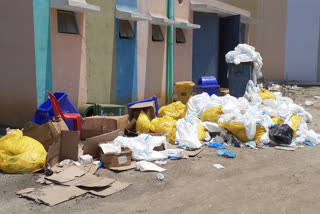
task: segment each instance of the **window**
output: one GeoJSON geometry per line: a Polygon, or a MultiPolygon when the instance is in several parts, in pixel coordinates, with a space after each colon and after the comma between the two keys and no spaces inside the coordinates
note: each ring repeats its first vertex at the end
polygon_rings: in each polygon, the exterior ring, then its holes
{"type": "Polygon", "coordinates": [[[119,20],[119,35],[121,39],[134,39],[135,37],[134,31],[132,26],[130,22],[127,20],[119,20]]]}
{"type": "Polygon", "coordinates": [[[75,16],[74,12],[58,10],[57,14],[58,20],[58,32],[60,33],[75,34],[79,34],[79,32],[75,16]]]}
{"type": "Polygon", "coordinates": [[[180,28],[176,28],[176,43],[184,43],[186,42],[185,37],[184,30],[180,28]]]}
{"type": "Polygon", "coordinates": [[[152,41],[164,41],[164,39],[161,27],[158,25],[152,25],[152,41]]]}

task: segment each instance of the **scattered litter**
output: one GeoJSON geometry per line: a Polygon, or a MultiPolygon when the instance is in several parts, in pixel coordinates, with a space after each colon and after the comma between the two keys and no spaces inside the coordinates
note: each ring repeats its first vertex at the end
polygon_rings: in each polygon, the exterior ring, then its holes
{"type": "Polygon", "coordinates": [[[289,147],[275,146],[274,149],[281,150],[291,151],[295,151],[297,149],[294,147],[289,147]]]}
{"type": "Polygon", "coordinates": [[[223,156],[229,158],[235,158],[236,155],[233,153],[227,150],[218,150],[217,153],[219,156],[223,156]]]}
{"type": "Polygon", "coordinates": [[[314,101],[308,100],[306,100],[305,103],[306,106],[312,106],[314,103],[314,101]]]}
{"type": "Polygon", "coordinates": [[[245,145],[251,148],[256,148],[257,146],[255,142],[253,141],[248,141],[250,142],[245,143],[245,145]]]}
{"type": "Polygon", "coordinates": [[[224,167],[220,164],[214,164],[212,165],[218,169],[224,169],[224,167]]]}
{"type": "Polygon", "coordinates": [[[211,148],[224,149],[226,148],[226,146],[222,144],[215,142],[209,142],[208,146],[211,148]]]}
{"type": "Polygon", "coordinates": [[[145,161],[141,161],[136,163],[136,169],[142,172],[147,172],[151,171],[162,172],[166,170],[167,169],[164,169],[160,167],[153,163],[145,161]]]}
{"type": "Polygon", "coordinates": [[[93,163],[93,157],[90,155],[83,155],[79,157],[79,163],[82,165],[90,164],[93,163]]]}
{"type": "Polygon", "coordinates": [[[167,163],[167,161],[155,161],[155,164],[160,165],[166,165],[167,163]]]}
{"type": "Polygon", "coordinates": [[[120,153],[121,151],[121,147],[119,145],[112,143],[107,143],[103,144],[100,144],[99,147],[103,150],[101,151],[105,154],[110,153],[120,153]]]}
{"type": "Polygon", "coordinates": [[[182,149],[166,149],[168,150],[160,151],[160,153],[161,153],[167,157],[168,158],[177,158],[177,159],[181,158],[184,154],[184,150],[182,149]]]}
{"type": "Polygon", "coordinates": [[[315,99],[320,99],[320,96],[314,96],[315,99]]]}
{"type": "Polygon", "coordinates": [[[131,164],[127,166],[117,167],[111,167],[109,168],[110,170],[119,172],[124,171],[131,170],[136,168],[136,162],[131,162],[131,164]]]}
{"type": "Polygon", "coordinates": [[[303,142],[304,145],[310,146],[314,146],[314,144],[310,142],[303,142]]]}
{"type": "Polygon", "coordinates": [[[100,166],[101,164],[102,163],[103,164],[101,161],[93,161],[93,164],[96,165],[100,166]]]}
{"type": "Polygon", "coordinates": [[[163,181],[165,177],[163,174],[159,173],[156,175],[156,179],[160,181],[163,181]]]}
{"type": "Polygon", "coordinates": [[[269,131],[269,135],[271,140],[278,144],[291,144],[293,136],[293,130],[289,125],[285,124],[277,124],[273,126],[272,126],[269,131]]]}

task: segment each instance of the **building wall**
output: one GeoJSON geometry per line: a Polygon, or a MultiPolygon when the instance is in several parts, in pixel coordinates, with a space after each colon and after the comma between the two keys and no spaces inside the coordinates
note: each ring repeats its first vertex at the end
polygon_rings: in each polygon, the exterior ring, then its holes
{"type": "Polygon", "coordinates": [[[308,81],[317,82],[317,70],[319,53],[318,55],[319,45],[319,27],[320,21],[319,17],[320,5],[320,1],[318,0],[301,1],[297,0],[288,0],[286,31],[287,29],[285,44],[285,77],[284,75],[285,80],[302,81],[308,81]]]}
{"type": "Polygon", "coordinates": [[[217,14],[210,13],[194,12],[194,24],[198,24],[201,25],[201,28],[197,30],[194,30],[193,37],[193,57],[192,78],[193,82],[197,83],[197,82],[201,76],[213,76],[217,77],[218,61],[218,18],[217,14]]]}
{"type": "Polygon", "coordinates": [[[4,29],[0,35],[0,49],[1,67],[0,90],[0,98],[1,102],[0,109],[0,126],[22,127],[24,123],[32,119],[37,107],[37,97],[35,63],[35,54],[33,8],[33,0],[27,0],[22,1],[18,0],[11,0],[9,1],[0,1],[0,15],[1,13],[0,26],[4,29]]]}
{"type": "Polygon", "coordinates": [[[69,98],[73,104],[77,107],[79,107],[87,102],[87,94],[86,71],[86,52],[85,39],[84,13],[77,13],[76,16],[79,30],[80,34],[72,34],[58,33],[57,14],[57,9],[51,9],[51,31],[52,63],[53,89],[56,92],[67,92],[69,98]]]}
{"type": "MultiPolygon", "coordinates": [[[[138,27],[138,93],[138,99],[142,99],[149,98],[153,96],[157,96],[159,105],[165,104],[166,94],[166,39],[167,35],[166,26],[161,26],[162,31],[164,38],[164,42],[158,42],[152,41],[152,26],[149,22],[145,21],[141,21],[137,23],[138,27]]],[[[139,12],[150,15],[155,16],[162,17],[166,17],[167,8],[167,4],[166,0],[138,0],[138,8],[139,12]]]]}
{"type": "Polygon", "coordinates": [[[88,102],[95,103],[116,103],[116,61],[115,38],[115,1],[87,0],[87,3],[100,6],[101,11],[97,13],[86,13],[86,35],[87,67],[88,100],[88,102]]]}
{"type": "MultiPolygon", "coordinates": [[[[192,54],[193,34],[193,30],[189,29],[184,29],[185,33],[186,43],[182,44],[177,44],[175,41],[174,47],[174,82],[183,81],[191,81],[192,79],[192,54]]],[[[188,0],[184,0],[181,5],[177,0],[175,0],[174,10],[175,20],[179,21],[188,22],[193,22],[193,12],[190,11],[190,1],[188,0]]],[[[176,33],[174,36],[174,42],[176,37],[176,33]]]]}

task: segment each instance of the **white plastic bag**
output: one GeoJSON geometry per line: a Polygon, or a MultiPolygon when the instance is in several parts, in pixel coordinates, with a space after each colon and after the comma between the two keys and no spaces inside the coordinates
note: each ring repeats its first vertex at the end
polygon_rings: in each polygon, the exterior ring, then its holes
{"type": "Polygon", "coordinates": [[[160,167],[153,163],[152,163],[145,161],[140,161],[136,163],[136,169],[142,172],[153,171],[158,172],[162,172],[166,170],[166,169],[160,167]]]}
{"type": "Polygon", "coordinates": [[[121,152],[121,148],[118,144],[110,143],[103,143],[105,144],[100,144],[99,146],[102,150],[104,154],[111,153],[119,153],[121,152]]]}
{"type": "Polygon", "coordinates": [[[160,153],[161,153],[167,157],[167,158],[170,157],[181,158],[184,154],[184,150],[182,149],[168,149],[166,150],[160,151],[160,153]]]}
{"type": "Polygon", "coordinates": [[[177,126],[176,137],[176,143],[181,147],[186,147],[192,149],[196,149],[201,147],[202,145],[198,138],[198,124],[186,119],[187,118],[183,118],[178,120],[176,126],[177,126]]]}

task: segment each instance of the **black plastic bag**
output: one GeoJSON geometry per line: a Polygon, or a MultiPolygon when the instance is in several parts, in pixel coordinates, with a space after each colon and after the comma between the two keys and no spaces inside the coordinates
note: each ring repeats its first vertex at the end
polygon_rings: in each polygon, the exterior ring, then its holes
{"type": "Polygon", "coordinates": [[[293,130],[289,125],[285,124],[277,124],[273,126],[269,129],[269,135],[270,139],[276,143],[281,144],[291,144],[293,136],[293,130]]]}

